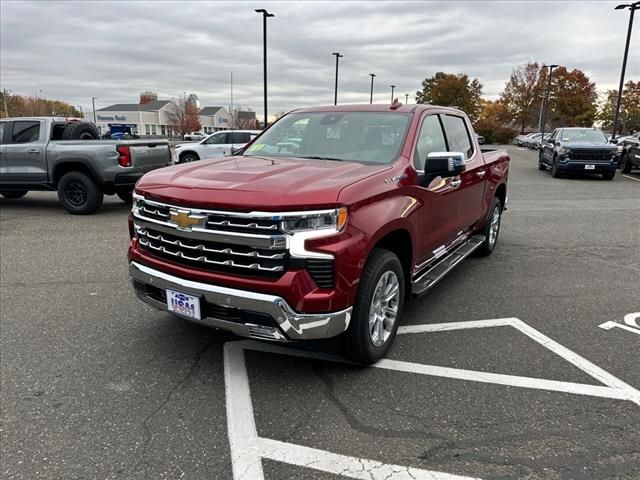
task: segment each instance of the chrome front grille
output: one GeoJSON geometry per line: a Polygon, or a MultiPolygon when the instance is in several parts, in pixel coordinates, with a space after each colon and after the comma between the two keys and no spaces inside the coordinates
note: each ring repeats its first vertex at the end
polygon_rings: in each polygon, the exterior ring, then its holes
{"type": "Polygon", "coordinates": [[[179,235],[159,231],[147,226],[134,225],[140,247],[154,255],[173,261],[177,261],[208,270],[230,272],[228,273],[278,275],[285,271],[287,259],[287,251],[283,249],[278,251],[258,249],[248,246],[223,244],[213,241],[186,238],[179,235]]]}

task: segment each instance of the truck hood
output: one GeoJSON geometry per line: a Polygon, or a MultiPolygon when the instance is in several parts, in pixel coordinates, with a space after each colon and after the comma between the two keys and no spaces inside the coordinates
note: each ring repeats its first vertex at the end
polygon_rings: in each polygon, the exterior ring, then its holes
{"type": "Polygon", "coordinates": [[[337,205],[340,191],[347,186],[377,173],[390,169],[391,165],[369,165],[353,162],[301,159],[293,157],[234,156],[183,164],[152,171],[145,175],[136,186],[137,192],[155,199],[180,205],[237,210],[262,210],[271,211],[328,207],[337,205]]]}
{"type": "Polygon", "coordinates": [[[561,146],[568,149],[585,150],[591,149],[598,150],[611,150],[612,152],[617,150],[617,146],[609,143],[595,142],[561,142],[561,146]]]}

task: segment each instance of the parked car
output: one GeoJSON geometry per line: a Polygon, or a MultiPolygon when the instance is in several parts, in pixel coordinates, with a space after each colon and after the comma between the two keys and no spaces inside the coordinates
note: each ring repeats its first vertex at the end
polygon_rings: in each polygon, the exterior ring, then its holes
{"type": "Polygon", "coordinates": [[[528,141],[530,137],[537,134],[536,132],[534,132],[524,135],[518,135],[515,140],[516,144],[523,147],[526,146],[526,142],[528,141]]]}
{"type": "Polygon", "coordinates": [[[635,168],[640,168],[640,131],[629,136],[618,139],[618,145],[621,149],[620,168],[623,173],[628,173],[635,168]]]}
{"type": "Polygon", "coordinates": [[[482,145],[485,144],[485,137],[476,133],[475,134],[478,144],[482,145]]]}
{"type": "Polygon", "coordinates": [[[103,196],[117,194],[123,201],[131,201],[134,184],[145,173],[171,163],[167,140],[92,140],[100,136],[95,126],[87,122],[68,122],[66,118],[46,117],[22,117],[0,119],[0,194],[9,199],[19,198],[34,190],[57,190],[59,199],[65,209],[73,214],[89,214],[95,212],[102,204],[103,196]],[[66,138],[80,138],[77,140],[62,140],[66,138]]]}
{"type": "Polygon", "coordinates": [[[232,151],[244,146],[260,134],[260,130],[232,130],[215,132],[201,141],[196,143],[184,144],[177,144],[174,150],[174,163],[181,163],[190,162],[202,159],[215,158],[231,154],[232,151]]]}
{"type": "Polygon", "coordinates": [[[193,132],[184,135],[184,140],[187,141],[199,141],[205,138],[206,136],[204,133],[200,132],[193,132]]]}
{"type": "Polygon", "coordinates": [[[406,296],[424,294],[469,254],[490,255],[496,245],[507,194],[509,158],[505,150],[481,151],[468,117],[458,109],[428,105],[335,106],[300,109],[284,116],[236,155],[196,165],[176,165],[147,175],[137,184],[130,224],[129,270],[137,296],[152,306],[190,320],[257,339],[286,342],[327,338],[345,334],[345,353],[358,362],[372,363],[386,355],[396,334],[406,296]]]}
{"type": "Polygon", "coordinates": [[[526,148],[530,149],[534,149],[536,141],[537,141],[542,137],[542,133],[535,133],[525,138],[523,143],[526,148]]]}
{"type": "Polygon", "coordinates": [[[617,165],[617,147],[609,143],[601,130],[594,128],[571,127],[555,129],[548,141],[543,144],[539,154],[539,170],[545,170],[551,168],[552,177],[558,178],[565,172],[588,173],[601,173],[604,179],[609,180],[614,178],[617,165]]]}
{"type": "Polygon", "coordinates": [[[536,139],[531,140],[532,148],[536,150],[540,150],[542,143],[548,140],[551,136],[551,132],[547,133],[545,133],[544,136],[539,136],[534,138],[536,139]]]}

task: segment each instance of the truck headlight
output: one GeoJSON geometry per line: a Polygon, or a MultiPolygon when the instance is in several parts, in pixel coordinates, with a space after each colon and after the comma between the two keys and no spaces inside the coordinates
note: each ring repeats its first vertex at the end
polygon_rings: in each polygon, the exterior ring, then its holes
{"type": "Polygon", "coordinates": [[[281,229],[287,233],[292,233],[328,229],[334,229],[340,231],[346,223],[348,216],[348,211],[346,207],[341,207],[336,209],[319,212],[310,213],[284,219],[281,223],[281,229]]]}
{"type": "Polygon", "coordinates": [[[558,152],[559,155],[569,155],[571,152],[571,150],[564,147],[559,147],[558,152]]]}

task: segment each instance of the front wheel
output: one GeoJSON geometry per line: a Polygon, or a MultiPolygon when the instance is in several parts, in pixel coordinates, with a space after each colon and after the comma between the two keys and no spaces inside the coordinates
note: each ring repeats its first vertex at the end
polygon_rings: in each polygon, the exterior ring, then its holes
{"type": "Polygon", "coordinates": [[[543,154],[541,151],[539,154],[538,165],[538,169],[542,171],[544,171],[546,170],[546,166],[544,163],[543,158],[543,154]]]}
{"type": "Polygon", "coordinates": [[[490,212],[480,232],[485,237],[484,242],[479,246],[475,252],[477,256],[487,256],[492,253],[496,246],[499,234],[501,224],[502,204],[498,198],[494,198],[492,204],[490,212]]]}
{"type": "Polygon", "coordinates": [[[359,363],[372,364],[384,357],[389,350],[395,337],[402,312],[405,294],[405,286],[404,273],[399,259],[393,252],[383,249],[374,249],[367,262],[359,285],[350,326],[346,334],[345,351],[346,356],[359,363]]]}
{"type": "Polygon", "coordinates": [[[24,196],[28,193],[28,190],[16,190],[14,191],[0,191],[0,195],[7,199],[15,199],[20,198],[24,196]]]}
{"type": "Polygon", "coordinates": [[[180,157],[181,163],[193,162],[199,160],[199,158],[196,154],[192,153],[187,153],[180,157]]]}
{"type": "Polygon", "coordinates": [[[69,213],[82,215],[94,213],[101,206],[104,196],[102,191],[95,183],[92,179],[82,172],[76,171],[72,171],[64,175],[60,180],[58,187],[58,197],[63,206],[69,213]]]}
{"type": "Polygon", "coordinates": [[[558,161],[554,158],[552,165],[551,172],[551,174],[553,178],[560,178],[561,176],[561,172],[558,166],[557,162],[558,161]]]}

